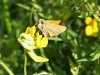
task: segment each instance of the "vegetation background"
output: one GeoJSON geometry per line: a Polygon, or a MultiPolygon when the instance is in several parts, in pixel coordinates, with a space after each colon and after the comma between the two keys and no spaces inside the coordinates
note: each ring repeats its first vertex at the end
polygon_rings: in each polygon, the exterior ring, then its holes
{"type": "MultiPolygon", "coordinates": [[[[84,28],[85,30],[86,25],[84,21],[87,16],[96,17],[97,19],[100,15],[93,15],[97,12],[96,11],[100,12],[100,4],[99,0],[0,0],[0,53],[1,55],[0,60],[2,60],[9,68],[15,75],[23,75],[23,70],[24,64],[23,66],[24,61],[23,50],[22,46],[18,43],[17,38],[19,37],[20,33],[25,32],[25,30],[28,26],[32,26],[36,24],[40,18],[51,20],[61,20],[61,25],[63,25],[67,26],[67,30],[63,33],[56,37],[49,38],[49,42],[47,47],[42,49],[44,50],[44,54],[48,59],[49,57],[49,62],[45,63],[38,63],[33,61],[28,55],[27,58],[27,74],[30,75],[44,75],[44,72],[49,73],[45,75],[100,75],[100,68],[99,70],[100,62],[100,58],[99,60],[100,52],[100,46],[99,35],[98,37],[94,37],[86,36],[85,33],[84,28]],[[94,53],[94,55],[90,55],[94,53]],[[74,70],[74,72],[72,71],[70,70],[74,70]]],[[[8,72],[4,69],[2,65],[0,65],[0,75],[8,75],[8,72]]],[[[37,54],[41,56],[42,53],[39,49],[35,50],[37,54]]]]}

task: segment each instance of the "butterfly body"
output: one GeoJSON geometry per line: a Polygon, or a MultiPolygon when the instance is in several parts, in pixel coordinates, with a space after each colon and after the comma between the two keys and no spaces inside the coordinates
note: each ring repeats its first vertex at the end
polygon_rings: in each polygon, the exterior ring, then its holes
{"type": "Polygon", "coordinates": [[[39,22],[38,27],[40,31],[41,31],[43,35],[47,37],[58,36],[58,35],[66,30],[66,27],[64,26],[59,25],[60,21],[61,20],[48,20],[40,19],[39,22]]]}

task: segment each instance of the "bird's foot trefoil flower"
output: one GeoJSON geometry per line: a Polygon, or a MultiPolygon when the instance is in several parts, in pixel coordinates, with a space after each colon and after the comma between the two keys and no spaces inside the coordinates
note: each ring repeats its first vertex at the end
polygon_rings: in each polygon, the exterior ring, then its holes
{"type": "Polygon", "coordinates": [[[85,29],[85,34],[88,36],[97,36],[99,31],[99,27],[98,22],[95,18],[93,20],[91,17],[87,17],[85,20],[86,25],[87,25],[85,29]]]}
{"type": "Polygon", "coordinates": [[[37,49],[42,48],[47,46],[48,42],[48,38],[46,37],[41,37],[43,36],[38,33],[40,32],[36,32],[36,27],[34,26],[30,27],[28,27],[25,32],[26,33],[21,33],[18,39],[18,41],[23,47],[30,57],[36,62],[45,62],[49,61],[49,59],[41,57],[42,56],[38,56],[34,53],[34,49],[37,49]]]}

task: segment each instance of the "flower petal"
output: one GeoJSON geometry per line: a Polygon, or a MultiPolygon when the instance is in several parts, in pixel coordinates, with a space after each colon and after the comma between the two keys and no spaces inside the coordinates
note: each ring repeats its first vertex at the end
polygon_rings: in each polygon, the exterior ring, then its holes
{"type": "Polygon", "coordinates": [[[49,59],[41,57],[42,56],[38,56],[32,51],[28,51],[30,52],[27,52],[30,57],[36,62],[48,62],[49,60],[49,59]]]}
{"type": "Polygon", "coordinates": [[[30,27],[27,27],[26,31],[24,32],[27,34],[31,33],[30,32],[30,27]]]}
{"type": "Polygon", "coordinates": [[[48,38],[47,37],[43,37],[42,39],[42,35],[40,35],[37,31],[36,36],[36,45],[38,48],[42,48],[47,46],[48,42],[48,38]]]}
{"type": "Polygon", "coordinates": [[[99,27],[96,19],[93,19],[92,24],[93,33],[94,32],[98,32],[99,31],[99,27]]]}
{"type": "Polygon", "coordinates": [[[33,38],[36,31],[36,27],[34,26],[32,26],[30,30],[30,34],[31,34],[33,38]]]}
{"type": "Polygon", "coordinates": [[[46,47],[48,43],[48,38],[47,37],[43,37],[41,40],[41,47],[46,47]]]}
{"type": "Polygon", "coordinates": [[[92,35],[92,26],[87,26],[85,29],[85,34],[88,36],[92,35]]]}
{"type": "Polygon", "coordinates": [[[85,20],[85,23],[88,25],[90,25],[92,21],[92,18],[91,17],[87,17],[85,20]]]}

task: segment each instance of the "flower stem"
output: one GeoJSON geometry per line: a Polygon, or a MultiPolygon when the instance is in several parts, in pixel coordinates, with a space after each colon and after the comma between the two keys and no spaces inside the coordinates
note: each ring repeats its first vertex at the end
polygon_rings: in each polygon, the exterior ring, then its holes
{"type": "Polygon", "coordinates": [[[9,74],[10,75],[15,75],[13,73],[6,65],[1,59],[0,62],[0,63],[9,74]]]}
{"type": "Polygon", "coordinates": [[[27,58],[25,48],[24,51],[24,75],[27,75],[26,64],[27,66],[27,58]]]}

